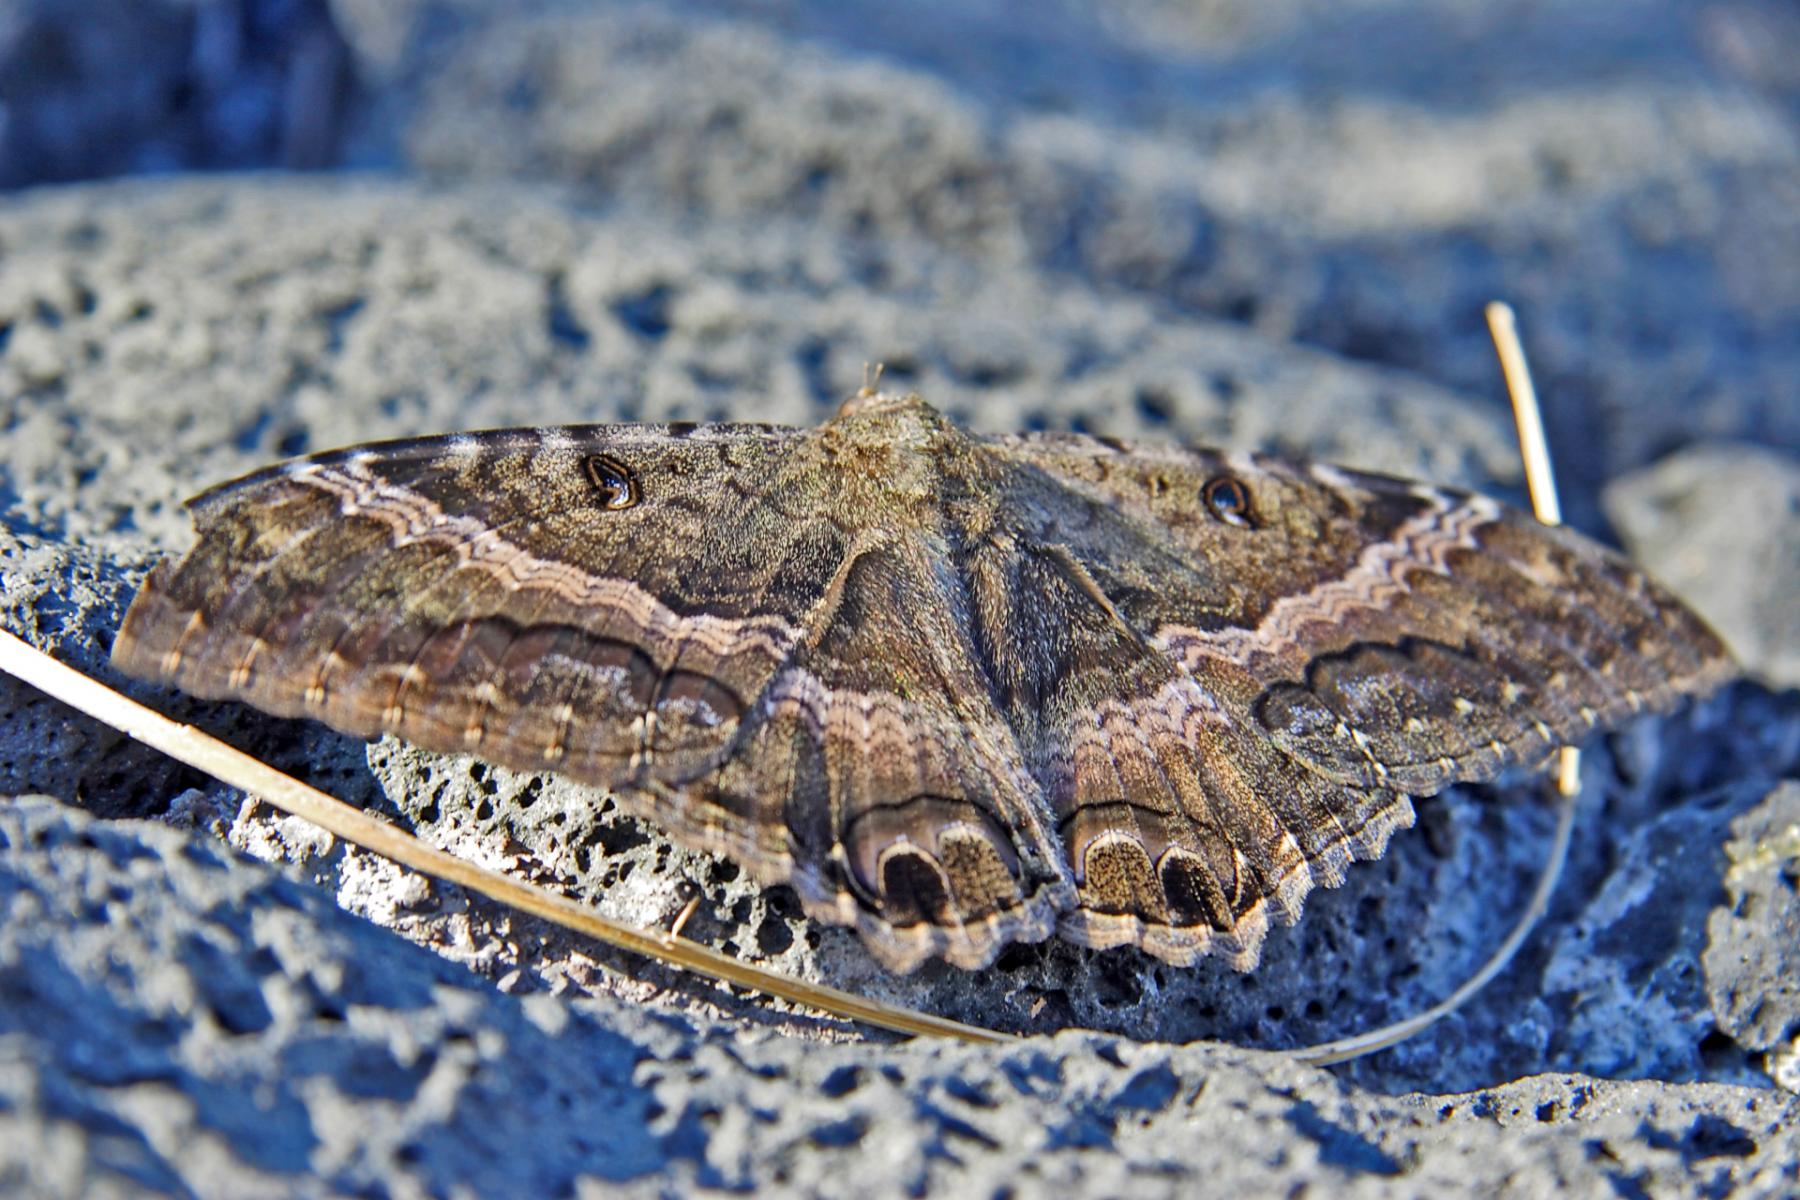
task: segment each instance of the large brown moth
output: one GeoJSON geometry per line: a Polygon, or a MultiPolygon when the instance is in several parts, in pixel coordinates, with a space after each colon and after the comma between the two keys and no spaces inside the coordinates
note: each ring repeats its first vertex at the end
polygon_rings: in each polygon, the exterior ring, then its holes
{"type": "Polygon", "coordinates": [[[565,775],[607,790],[683,844],[730,855],[764,883],[789,883],[815,919],[853,926],[881,962],[903,972],[932,956],[979,968],[1009,943],[1058,936],[1092,947],[1134,945],[1177,964],[1214,952],[1253,967],[1271,918],[1291,923],[1313,885],[1333,885],[1413,820],[1412,798],[1543,758],[1560,745],[1714,687],[1734,671],[1723,645],[1694,614],[1610,550],[1479,495],[1309,462],[1068,434],[981,437],[960,430],[918,397],[863,392],[817,429],[659,423],[506,430],[376,444],[305,458],[217,487],[193,501],[198,544],[155,569],[127,613],[112,654],[126,672],[370,737],[389,731],[422,746],[565,775]]]}

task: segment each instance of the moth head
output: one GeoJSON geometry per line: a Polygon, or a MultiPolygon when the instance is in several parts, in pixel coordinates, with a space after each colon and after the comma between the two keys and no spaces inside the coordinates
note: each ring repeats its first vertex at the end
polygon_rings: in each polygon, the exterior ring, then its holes
{"type": "Polygon", "coordinates": [[[823,429],[851,442],[882,442],[914,449],[929,449],[947,437],[960,437],[961,433],[946,417],[916,393],[892,393],[864,391],[847,399],[823,429]]]}
{"type": "Polygon", "coordinates": [[[917,394],[859,393],[844,404],[835,416],[816,431],[817,445],[833,468],[834,484],[842,504],[866,511],[872,506],[887,505],[913,506],[937,504],[944,480],[943,462],[969,443],[965,434],[917,394]]]}

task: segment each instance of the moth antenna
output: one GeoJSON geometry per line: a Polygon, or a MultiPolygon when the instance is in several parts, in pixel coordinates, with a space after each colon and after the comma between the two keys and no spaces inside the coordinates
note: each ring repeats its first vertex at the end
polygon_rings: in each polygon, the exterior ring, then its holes
{"type": "MultiPolygon", "coordinates": [[[[1504,941],[1475,973],[1441,1002],[1400,1021],[1364,1033],[1291,1051],[1292,1058],[1316,1066],[1348,1061],[1397,1044],[1417,1034],[1462,1006],[1507,966],[1546,911],[1566,861],[1571,840],[1579,790],[1580,750],[1566,745],[1559,750],[1555,784],[1558,795],[1558,822],[1547,858],[1528,905],[1504,941]]],[[[1512,404],[1527,484],[1535,516],[1547,526],[1561,525],[1561,512],[1538,399],[1518,333],[1514,310],[1502,301],[1488,303],[1485,312],[1512,404]]]]}
{"type": "Polygon", "coordinates": [[[885,370],[885,363],[880,361],[872,363],[865,362],[863,370],[863,382],[857,394],[858,398],[867,398],[876,394],[883,374],[885,370]]]}
{"type": "Polygon", "coordinates": [[[1011,1040],[1007,1035],[872,1000],[844,991],[791,978],[676,937],[680,924],[668,936],[610,920],[577,901],[461,859],[298,780],[193,727],[180,724],[131,699],[0,629],[0,669],[124,734],[351,843],[434,878],[453,883],[503,904],[611,945],[720,982],[733,983],[834,1016],[909,1035],[945,1036],[978,1043],[1011,1040]]]}

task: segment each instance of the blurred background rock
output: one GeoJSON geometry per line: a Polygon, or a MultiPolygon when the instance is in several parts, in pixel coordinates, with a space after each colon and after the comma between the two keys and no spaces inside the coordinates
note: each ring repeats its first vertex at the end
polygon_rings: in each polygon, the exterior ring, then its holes
{"type": "Polygon", "coordinates": [[[784,213],[870,237],[916,236],[981,261],[1032,261],[1362,360],[1410,368],[1479,393],[1494,391],[1479,304],[1505,294],[1525,309],[1553,410],[1606,435],[1572,441],[1573,486],[1636,466],[1703,432],[1800,446],[1800,408],[1790,393],[1800,349],[1800,14],[1785,3],[1600,1],[1495,4],[1460,1],[1236,4],[1143,0],[1110,3],[676,3],[640,6],[458,0],[10,0],[0,8],[0,186],[195,169],[369,167],[451,177],[565,182],[592,205],[640,197],[690,219],[784,213]]]}

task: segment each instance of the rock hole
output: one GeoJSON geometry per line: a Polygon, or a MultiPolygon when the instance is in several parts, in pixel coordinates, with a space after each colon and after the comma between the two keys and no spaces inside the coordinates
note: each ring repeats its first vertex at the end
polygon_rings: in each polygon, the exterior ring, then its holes
{"type": "Polygon", "coordinates": [[[993,964],[995,970],[1010,973],[1032,966],[1037,960],[1037,955],[1030,947],[1023,943],[1012,943],[1005,948],[993,964]]]}
{"type": "Polygon", "coordinates": [[[558,275],[550,279],[546,309],[546,319],[549,335],[554,342],[576,353],[584,352],[591,343],[592,337],[588,330],[577,318],[568,303],[563,277],[558,275]]]}
{"type": "Polygon", "coordinates": [[[348,325],[366,306],[365,298],[358,297],[333,306],[321,312],[318,316],[325,328],[325,351],[334,356],[342,352],[348,325]]]}
{"type": "Polygon", "coordinates": [[[859,1113],[848,1117],[815,1126],[808,1138],[813,1144],[822,1148],[846,1148],[860,1143],[867,1131],[868,1119],[859,1113]]]}
{"type": "Polygon", "coordinates": [[[650,341],[661,340],[671,328],[670,311],[673,289],[667,285],[658,284],[634,295],[619,299],[613,306],[614,315],[626,328],[650,341]]]}
{"type": "Polygon", "coordinates": [[[1149,425],[1167,425],[1172,418],[1174,407],[1170,397],[1160,389],[1150,388],[1139,388],[1135,395],[1135,404],[1140,417],[1149,425]]]}
{"type": "Polygon", "coordinates": [[[844,1065],[835,1068],[826,1075],[820,1086],[820,1091],[829,1099],[840,1099],[859,1088],[862,1082],[862,1069],[852,1065],[844,1065]]]}
{"type": "Polygon", "coordinates": [[[777,956],[786,952],[794,944],[795,938],[791,927],[784,921],[772,915],[767,915],[758,925],[755,936],[758,948],[765,956],[777,956]]]}

